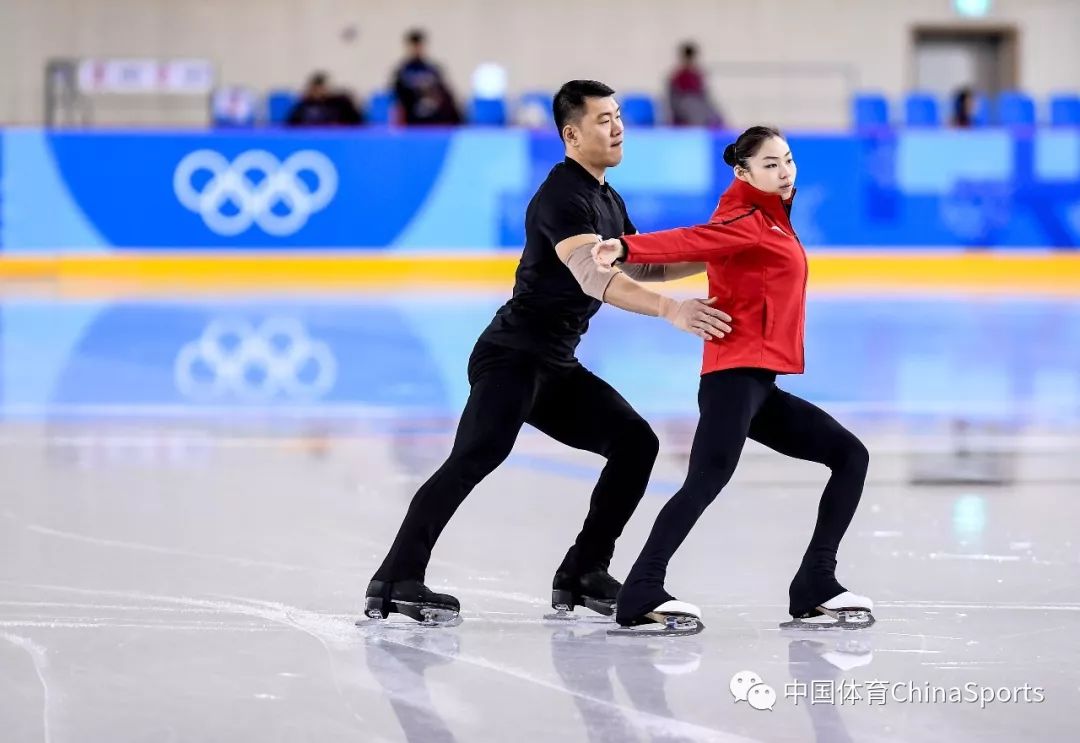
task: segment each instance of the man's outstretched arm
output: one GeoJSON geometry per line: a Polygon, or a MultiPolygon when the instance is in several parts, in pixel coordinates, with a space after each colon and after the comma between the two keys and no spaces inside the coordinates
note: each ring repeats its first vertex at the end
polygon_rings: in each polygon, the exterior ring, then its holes
{"type": "Polygon", "coordinates": [[[565,239],[555,246],[558,256],[568,267],[586,294],[606,303],[637,314],[663,318],[678,328],[707,340],[711,337],[721,339],[731,332],[731,316],[712,306],[715,298],[677,300],[652,291],[617,271],[603,272],[592,258],[592,248],[600,242],[600,236],[583,234],[565,239]]]}

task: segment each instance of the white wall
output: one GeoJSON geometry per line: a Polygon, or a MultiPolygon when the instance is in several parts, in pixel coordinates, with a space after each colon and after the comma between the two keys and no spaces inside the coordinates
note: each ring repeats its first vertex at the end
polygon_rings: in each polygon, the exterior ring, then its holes
{"type": "MultiPolygon", "coordinates": [[[[786,126],[841,126],[847,123],[847,98],[852,85],[899,94],[912,80],[911,25],[918,23],[971,23],[955,16],[947,0],[0,0],[0,123],[40,123],[42,115],[44,61],[51,56],[114,56],[205,57],[216,61],[222,83],[249,84],[259,89],[299,85],[312,68],[328,69],[338,82],[364,94],[384,84],[401,53],[401,33],[415,24],[430,30],[432,56],[443,63],[459,94],[467,91],[470,72],[482,61],[499,61],[507,67],[512,90],[553,89],[566,79],[588,77],[604,80],[618,89],[659,93],[679,41],[690,37],[700,42],[716,96],[736,125],[760,119],[786,126]],[[341,31],[354,24],[359,34],[352,43],[343,40],[341,31]]],[[[1036,94],[1080,87],[1080,0],[996,0],[985,23],[1014,25],[1020,33],[1019,74],[1022,87],[1036,94]]],[[[202,121],[202,108],[169,111],[152,101],[137,111],[98,106],[97,121],[202,121]]]]}

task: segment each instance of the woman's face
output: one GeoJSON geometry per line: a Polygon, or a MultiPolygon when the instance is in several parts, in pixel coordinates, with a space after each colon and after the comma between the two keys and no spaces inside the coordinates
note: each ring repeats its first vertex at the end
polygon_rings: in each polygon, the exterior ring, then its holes
{"type": "Polygon", "coordinates": [[[735,176],[749,183],[763,192],[779,194],[783,199],[789,199],[793,192],[796,176],[796,167],[789,146],[783,138],[773,137],[763,142],[756,155],[748,159],[748,169],[736,167],[735,176]]]}

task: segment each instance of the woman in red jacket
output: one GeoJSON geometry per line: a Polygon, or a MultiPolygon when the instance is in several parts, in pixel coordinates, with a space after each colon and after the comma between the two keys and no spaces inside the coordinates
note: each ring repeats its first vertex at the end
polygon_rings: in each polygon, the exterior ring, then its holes
{"type": "Polygon", "coordinates": [[[788,144],[777,130],[761,126],[748,129],[724,151],[725,162],[734,168],[735,177],[707,224],[603,241],[593,248],[594,259],[603,268],[618,262],[657,264],[705,261],[710,293],[738,321],[726,339],[706,341],[699,392],[700,418],[691,449],[687,477],[681,489],[664,506],[617,599],[617,620],[624,628],[659,623],[661,633],[691,633],[702,629],[700,609],[670,596],[663,587],[668,562],[705,509],[731,478],[747,437],[784,454],[827,465],[832,473],[822,495],[812,538],[789,589],[789,609],[794,621],[781,626],[862,628],[873,623],[871,600],[848,592],[835,578],[836,552],[860,500],[868,464],[868,452],[861,442],[823,410],[776,387],[777,374],[802,373],[807,258],[789,220],[796,170],[788,144]]]}

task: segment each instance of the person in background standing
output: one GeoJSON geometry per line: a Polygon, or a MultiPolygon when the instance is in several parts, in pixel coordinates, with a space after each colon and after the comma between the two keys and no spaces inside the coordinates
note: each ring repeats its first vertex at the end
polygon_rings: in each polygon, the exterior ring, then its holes
{"type": "Polygon", "coordinates": [[[668,84],[668,99],[673,126],[703,126],[720,127],[724,125],[723,117],[708,95],[704,75],[697,63],[698,47],[694,42],[684,42],[680,48],[680,63],[669,79],[668,84]]]}
{"type": "Polygon", "coordinates": [[[426,58],[426,34],[420,30],[412,30],[405,35],[406,58],[394,73],[393,88],[405,125],[457,125],[463,123],[459,109],[439,67],[426,58]]]}
{"type": "Polygon", "coordinates": [[[976,101],[974,91],[969,87],[962,87],[954,94],[952,102],[952,113],[951,124],[956,127],[961,128],[968,128],[972,127],[974,123],[975,105],[976,101]]]}

